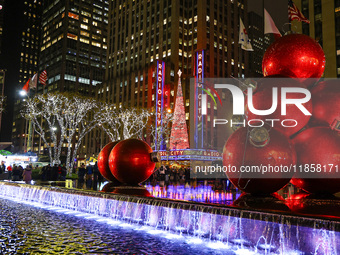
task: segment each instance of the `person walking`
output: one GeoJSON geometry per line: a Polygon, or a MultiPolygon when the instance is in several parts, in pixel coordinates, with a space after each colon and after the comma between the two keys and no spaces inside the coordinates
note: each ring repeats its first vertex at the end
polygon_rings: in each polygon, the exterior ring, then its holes
{"type": "Polygon", "coordinates": [[[11,180],[12,178],[12,168],[10,164],[7,168],[8,174],[8,180],[11,180]]]}
{"type": "Polygon", "coordinates": [[[23,180],[24,180],[26,184],[30,184],[32,179],[32,169],[30,165],[26,167],[23,172],[23,180]]]}
{"type": "Polygon", "coordinates": [[[12,171],[12,181],[19,181],[20,179],[20,170],[14,163],[12,171]]]}
{"type": "Polygon", "coordinates": [[[3,161],[1,161],[0,170],[0,174],[4,173],[6,169],[5,162],[3,161]]]}

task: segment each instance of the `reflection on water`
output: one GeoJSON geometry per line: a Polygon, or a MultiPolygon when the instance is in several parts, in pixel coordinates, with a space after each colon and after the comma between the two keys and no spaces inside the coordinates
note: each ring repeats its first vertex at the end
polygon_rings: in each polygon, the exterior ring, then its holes
{"type": "Polygon", "coordinates": [[[231,186],[229,180],[220,180],[216,181],[194,181],[183,183],[173,183],[167,184],[163,182],[155,183],[148,183],[144,185],[151,195],[155,197],[180,200],[209,203],[219,204],[230,205],[240,196],[241,192],[238,191],[231,186]]]}

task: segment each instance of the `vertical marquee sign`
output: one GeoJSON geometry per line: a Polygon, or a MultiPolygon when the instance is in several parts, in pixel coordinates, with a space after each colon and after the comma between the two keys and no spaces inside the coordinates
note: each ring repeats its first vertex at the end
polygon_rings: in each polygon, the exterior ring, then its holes
{"type": "Polygon", "coordinates": [[[165,63],[163,61],[157,61],[156,74],[156,102],[155,104],[156,108],[155,129],[155,150],[158,150],[162,148],[157,148],[158,134],[158,127],[160,127],[161,129],[162,123],[162,115],[164,103],[164,93],[163,95],[164,87],[165,63]]]}
{"type": "Polygon", "coordinates": [[[202,109],[203,111],[202,102],[203,89],[204,75],[204,50],[200,50],[196,52],[195,64],[196,66],[195,74],[196,78],[195,85],[195,118],[195,138],[194,136],[196,148],[203,148],[203,114],[202,109]]]}

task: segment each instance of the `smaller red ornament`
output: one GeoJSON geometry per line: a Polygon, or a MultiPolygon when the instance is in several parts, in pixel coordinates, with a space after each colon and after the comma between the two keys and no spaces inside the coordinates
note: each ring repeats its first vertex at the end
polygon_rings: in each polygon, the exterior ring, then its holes
{"type": "Polygon", "coordinates": [[[116,178],[120,182],[128,184],[135,185],[148,179],[154,171],[156,159],[153,156],[153,152],[150,146],[146,143],[140,140],[136,139],[128,139],[120,142],[113,148],[109,156],[109,165],[111,172],[116,178]]]}
{"type": "Polygon", "coordinates": [[[109,161],[108,163],[110,153],[112,149],[115,145],[119,143],[119,141],[115,141],[117,142],[111,142],[104,146],[100,153],[98,155],[98,162],[97,160],[98,169],[102,176],[106,179],[113,182],[118,182],[117,180],[112,174],[109,167],[109,161]]]}
{"type": "Polygon", "coordinates": [[[262,68],[264,76],[281,75],[293,78],[297,78],[307,86],[314,82],[322,76],[325,68],[325,55],[321,45],[312,38],[306,35],[300,34],[288,34],[275,41],[269,46],[264,55],[262,63],[262,68]],[[309,79],[314,78],[316,79],[309,79]]]}
{"type": "Polygon", "coordinates": [[[313,115],[311,119],[312,125],[322,125],[329,126],[333,125],[334,121],[340,120],[340,84],[339,80],[326,80],[319,83],[314,87],[311,90],[313,106],[313,115]]]}
{"type": "Polygon", "coordinates": [[[328,127],[314,127],[305,130],[298,134],[293,140],[296,149],[297,157],[297,171],[294,177],[291,181],[292,184],[310,193],[323,194],[333,194],[340,191],[340,132],[333,130],[328,127]]]}
{"type": "Polygon", "coordinates": [[[289,172],[285,172],[282,168],[286,169],[295,164],[295,151],[286,137],[279,131],[272,129],[268,132],[265,128],[256,128],[250,129],[241,127],[230,136],[223,149],[223,164],[226,169],[232,169],[227,171],[227,175],[230,181],[239,189],[248,193],[255,194],[270,194],[279,190],[288,184],[293,174],[289,172]],[[268,168],[264,173],[264,167],[268,168]],[[261,169],[257,173],[256,169],[261,169]]]}

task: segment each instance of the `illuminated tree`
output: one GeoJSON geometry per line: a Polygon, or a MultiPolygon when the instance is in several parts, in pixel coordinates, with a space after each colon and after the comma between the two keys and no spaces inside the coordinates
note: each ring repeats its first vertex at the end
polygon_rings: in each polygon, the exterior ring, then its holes
{"type": "MultiPolygon", "coordinates": [[[[62,114],[62,111],[60,107],[67,98],[61,95],[55,94],[50,94],[46,95],[38,95],[32,98],[24,99],[24,108],[22,112],[22,116],[33,123],[34,129],[40,136],[48,150],[51,163],[59,163],[62,145],[62,139],[57,140],[57,131],[58,125],[57,116],[62,114]]],[[[60,138],[65,136],[65,130],[59,130],[60,134],[60,138]]]]}
{"type": "Polygon", "coordinates": [[[137,138],[142,139],[147,125],[148,119],[151,115],[149,111],[145,109],[129,108],[117,108],[113,105],[107,105],[103,111],[104,120],[100,127],[109,135],[111,141],[124,140],[122,139],[137,138]]]}
{"type": "Polygon", "coordinates": [[[66,167],[69,173],[73,166],[79,148],[86,134],[102,123],[104,118],[102,109],[95,100],[75,95],[55,93],[54,94],[38,95],[25,101],[25,109],[23,113],[24,117],[32,122],[35,130],[41,137],[49,151],[49,154],[51,163],[60,163],[60,157],[63,143],[67,143],[67,152],[66,167]]]}
{"type": "Polygon", "coordinates": [[[170,141],[170,150],[177,149],[177,150],[182,149],[188,149],[189,147],[189,142],[187,128],[185,111],[183,97],[181,82],[181,73],[180,69],[178,73],[179,77],[177,90],[177,94],[176,96],[174,114],[172,124],[171,134],[170,141]]]}
{"type": "Polygon", "coordinates": [[[169,140],[171,132],[171,123],[173,120],[173,114],[165,111],[163,111],[162,114],[162,120],[161,124],[157,126],[157,130],[154,123],[153,122],[151,126],[150,124],[150,135],[153,141],[152,146],[151,146],[153,150],[165,150],[166,148],[166,144],[169,140]]]}

